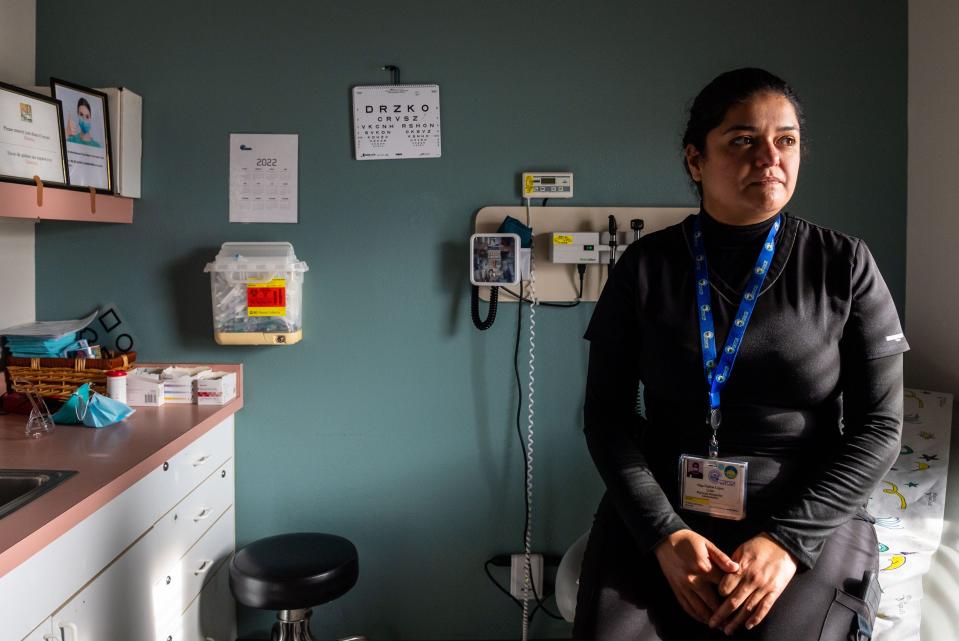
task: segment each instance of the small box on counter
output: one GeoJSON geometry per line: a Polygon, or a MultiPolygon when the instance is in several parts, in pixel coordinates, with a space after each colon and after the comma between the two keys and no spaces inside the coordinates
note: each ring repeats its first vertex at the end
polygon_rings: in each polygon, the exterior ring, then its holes
{"type": "Polygon", "coordinates": [[[197,381],[213,374],[210,367],[185,368],[172,366],[162,370],[160,377],[164,384],[164,395],[167,403],[192,404],[197,402],[197,381]]]}
{"type": "Polygon", "coordinates": [[[237,391],[237,378],[235,373],[218,371],[214,371],[204,378],[197,380],[197,405],[223,405],[234,399],[237,391]]]}
{"type": "Polygon", "coordinates": [[[127,381],[127,404],[131,406],[161,406],[166,402],[165,383],[160,377],[163,370],[159,368],[134,368],[128,372],[127,381]]]}

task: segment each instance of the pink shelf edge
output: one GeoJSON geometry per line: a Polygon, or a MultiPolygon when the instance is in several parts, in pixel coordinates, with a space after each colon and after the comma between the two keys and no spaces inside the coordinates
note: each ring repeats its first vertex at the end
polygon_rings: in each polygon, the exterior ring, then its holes
{"type": "Polygon", "coordinates": [[[48,186],[43,188],[43,207],[36,206],[36,186],[16,183],[0,182],[0,217],[40,220],[64,220],[90,222],[119,223],[132,223],[133,213],[133,199],[100,194],[96,195],[96,213],[90,212],[90,193],[48,186]]]}

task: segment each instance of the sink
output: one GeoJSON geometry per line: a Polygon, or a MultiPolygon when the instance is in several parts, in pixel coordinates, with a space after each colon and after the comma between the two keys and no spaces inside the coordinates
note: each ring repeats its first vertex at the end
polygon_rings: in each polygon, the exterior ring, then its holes
{"type": "Polygon", "coordinates": [[[77,473],[77,471],[63,470],[0,469],[0,519],[25,505],[77,473]]]}

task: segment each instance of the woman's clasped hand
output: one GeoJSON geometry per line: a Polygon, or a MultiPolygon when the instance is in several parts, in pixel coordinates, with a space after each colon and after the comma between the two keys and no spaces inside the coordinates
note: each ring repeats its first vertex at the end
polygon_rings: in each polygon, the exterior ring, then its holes
{"type": "Polygon", "coordinates": [[[655,548],[655,555],[670,586],[684,611],[694,619],[713,628],[721,628],[728,636],[743,625],[749,630],[759,624],[773,606],[797,570],[797,564],[790,553],[765,534],[751,538],[738,547],[730,557],[705,537],[691,530],[683,529],[669,535],[655,548]]]}

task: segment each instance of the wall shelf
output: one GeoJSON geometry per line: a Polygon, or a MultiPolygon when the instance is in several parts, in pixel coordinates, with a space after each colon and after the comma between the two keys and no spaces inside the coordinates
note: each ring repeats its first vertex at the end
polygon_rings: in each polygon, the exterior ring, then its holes
{"type": "Polygon", "coordinates": [[[91,210],[91,195],[88,191],[47,186],[43,186],[43,206],[37,206],[37,186],[17,183],[0,182],[0,217],[40,220],[59,220],[112,223],[132,223],[133,215],[133,199],[101,194],[95,195],[95,212],[91,210]]]}

